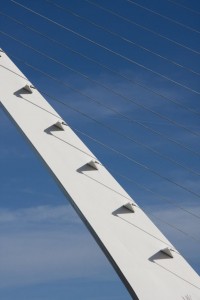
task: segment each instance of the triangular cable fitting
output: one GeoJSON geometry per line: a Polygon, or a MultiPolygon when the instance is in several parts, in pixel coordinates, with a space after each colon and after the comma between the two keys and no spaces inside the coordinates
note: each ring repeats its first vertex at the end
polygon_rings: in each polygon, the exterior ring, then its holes
{"type": "Polygon", "coordinates": [[[97,170],[99,169],[100,162],[99,164],[99,162],[95,160],[91,160],[88,164],[88,165],[97,170]]]}
{"type": "Polygon", "coordinates": [[[130,211],[134,213],[135,211],[136,204],[132,202],[129,202],[124,205],[122,205],[130,211]]]}
{"type": "Polygon", "coordinates": [[[27,84],[22,88],[25,90],[30,93],[33,93],[33,90],[32,90],[34,87],[28,84],[27,84]]]}
{"type": "Polygon", "coordinates": [[[172,249],[168,247],[165,248],[160,251],[172,258],[174,257],[173,254],[173,249],[172,249]]]}
{"type": "Polygon", "coordinates": [[[63,121],[58,121],[53,125],[55,126],[61,130],[64,130],[64,126],[68,125],[63,121]]]}

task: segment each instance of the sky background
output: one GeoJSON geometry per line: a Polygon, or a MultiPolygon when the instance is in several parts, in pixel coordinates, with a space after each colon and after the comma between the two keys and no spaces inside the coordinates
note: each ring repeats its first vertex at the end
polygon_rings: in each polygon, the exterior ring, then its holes
{"type": "MultiPolygon", "coordinates": [[[[44,96],[86,144],[189,262],[196,271],[200,274],[200,178],[199,123],[200,109],[199,101],[200,89],[200,28],[199,24],[200,4],[198,0],[151,0],[87,0],[54,0],[16,1],[2,0],[0,11],[0,46],[33,84],[39,90],[50,96],[44,96]]],[[[84,299],[91,300],[131,299],[129,295],[99,248],[66,199],[27,142],[7,117],[0,109],[0,167],[0,298],[6,300],[84,299]]]]}

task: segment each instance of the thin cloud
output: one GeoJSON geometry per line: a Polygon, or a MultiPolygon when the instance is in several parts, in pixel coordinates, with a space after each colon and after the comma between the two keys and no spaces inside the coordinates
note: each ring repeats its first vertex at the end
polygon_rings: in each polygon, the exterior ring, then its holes
{"type": "Polygon", "coordinates": [[[58,223],[73,223],[75,224],[80,223],[79,219],[67,205],[53,206],[48,205],[44,206],[40,206],[20,209],[15,210],[5,209],[0,209],[0,223],[4,223],[19,222],[23,223],[28,222],[40,223],[41,222],[50,222],[55,221],[58,223]]]}
{"type": "MultiPolygon", "coordinates": [[[[160,204],[161,205],[146,206],[152,213],[151,217],[153,221],[167,237],[187,260],[191,263],[196,270],[199,270],[199,263],[200,241],[200,219],[195,218],[191,215],[174,207],[164,207],[160,204]],[[175,229],[177,228],[186,233],[186,234],[182,233],[178,230],[175,229]]],[[[186,208],[190,211],[196,214],[200,213],[200,206],[196,204],[196,207],[192,206],[186,208]]]]}
{"type": "Polygon", "coordinates": [[[64,280],[78,278],[88,278],[98,280],[115,280],[116,276],[112,277],[114,273],[94,241],[85,229],[78,218],[69,206],[59,205],[61,206],[41,206],[24,209],[10,210],[0,210],[1,236],[1,242],[0,255],[1,259],[0,280],[0,287],[22,286],[48,282],[56,280],[64,280]]]}

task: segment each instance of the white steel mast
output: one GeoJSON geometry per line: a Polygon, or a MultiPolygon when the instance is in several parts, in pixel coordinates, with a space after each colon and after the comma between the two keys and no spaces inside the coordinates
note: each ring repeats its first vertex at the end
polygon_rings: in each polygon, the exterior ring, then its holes
{"type": "Polygon", "coordinates": [[[200,280],[198,275],[174,247],[151,221],[118,183],[66,123],[26,78],[2,50],[0,54],[1,68],[0,77],[1,87],[0,102],[4,109],[27,138],[45,163],[64,192],[74,208],[106,255],[128,290],[133,299],[148,300],[200,300],[200,280]]]}

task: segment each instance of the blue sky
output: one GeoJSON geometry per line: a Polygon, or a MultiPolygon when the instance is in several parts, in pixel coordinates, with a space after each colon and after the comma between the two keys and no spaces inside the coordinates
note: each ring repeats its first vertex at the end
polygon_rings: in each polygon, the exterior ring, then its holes
{"type": "MultiPolygon", "coordinates": [[[[92,0],[16,1],[26,7],[19,6],[13,1],[3,0],[0,11],[1,29],[0,46],[37,88],[51,96],[46,98],[142,208],[186,258],[196,271],[200,274],[200,207],[198,194],[200,194],[199,165],[199,121],[200,107],[199,103],[200,49],[199,17],[200,7],[199,1],[179,0],[177,6],[173,1],[121,0],[92,0]],[[54,101],[51,97],[55,97],[65,104],[54,101]],[[151,9],[161,15],[151,12],[146,9],[151,9]],[[162,15],[172,19],[167,21],[162,15]],[[140,7],[131,2],[139,3],[140,7]],[[49,74],[53,79],[44,74],[49,74]]],[[[0,154],[1,167],[0,178],[0,237],[1,241],[0,254],[0,298],[5,300],[18,299],[40,300],[49,299],[92,299],[105,300],[131,299],[110,265],[49,174],[38,157],[1,109],[0,154]]]]}

